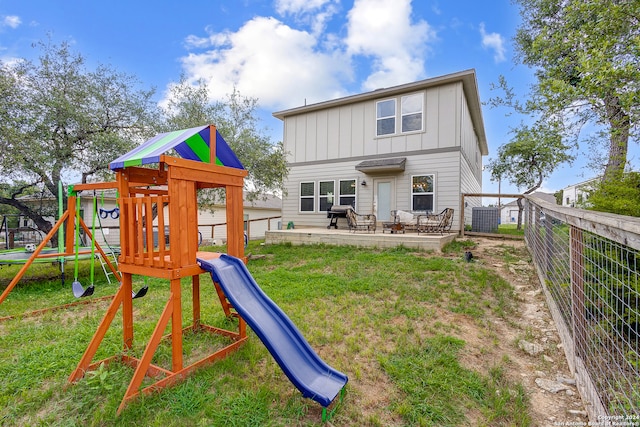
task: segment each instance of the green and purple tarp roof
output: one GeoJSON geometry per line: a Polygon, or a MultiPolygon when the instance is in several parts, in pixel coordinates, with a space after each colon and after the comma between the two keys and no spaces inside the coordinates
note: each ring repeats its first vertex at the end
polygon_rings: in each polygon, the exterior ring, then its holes
{"type": "MultiPolygon", "coordinates": [[[[111,162],[109,166],[112,171],[130,166],[137,166],[158,163],[161,155],[165,154],[173,148],[181,158],[209,163],[210,159],[210,125],[192,128],[159,134],[122,156],[111,162]]],[[[240,169],[244,169],[244,167],[219,132],[216,130],[215,152],[217,165],[240,169]]]]}

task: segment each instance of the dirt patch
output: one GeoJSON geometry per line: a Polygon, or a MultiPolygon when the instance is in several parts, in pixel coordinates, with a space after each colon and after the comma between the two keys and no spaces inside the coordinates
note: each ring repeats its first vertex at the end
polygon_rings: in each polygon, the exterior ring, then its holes
{"type": "MultiPolygon", "coordinates": [[[[472,334],[463,334],[469,348],[473,349],[471,358],[463,361],[472,366],[476,363],[486,364],[492,354],[498,355],[503,352],[509,357],[509,371],[507,375],[513,380],[521,383],[528,392],[532,409],[531,414],[534,426],[571,425],[581,422],[588,422],[585,409],[568,366],[560,338],[545,301],[544,295],[523,241],[480,238],[472,238],[477,247],[471,249],[474,261],[495,271],[514,287],[517,304],[516,312],[505,320],[498,317],[485,319],[489,324],[490,336],[484,338],[494,340],[496,347],[487,354],[487,348],[492,348],[472,334]],[[483,353],[475,360],[473,353],[478,351],[483,353]]],[[[463,323],[460,327],[463,332],[468,328],[473,329],[473,325],[464,325],[464,317],[456,320],[463,323]]]]}

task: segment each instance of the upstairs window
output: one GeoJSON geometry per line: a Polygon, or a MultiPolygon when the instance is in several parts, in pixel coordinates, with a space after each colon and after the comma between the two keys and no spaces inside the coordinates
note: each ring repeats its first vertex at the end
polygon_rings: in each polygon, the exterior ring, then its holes
{"type": "Polygon", "coordinates": [[[420,92],[391,99],[384,100],[376,102],[376,137],[414,132],[419,132],[424,130],[424,93],[420,92]],[[397,106],[398,100],[400,104],[399,112],[397,106]],[[397,128],[396,122],[399,122],[399,131],[397,128]]]}
{"type": "Polygon", "coordinates": [[[402,119],[401,132],[405,133],[407,132],[422,131],[423,127],[423,93],[404,96],[401,99],[401,111],[402,119]]]}
{"type": "Polygon", "coordinates": [[[396,131],[396,99],[388,99],[390,100],[378,101],[376,104],[376,127],[377,125],[376,135],[379,136],[394,134],[396,131]]]}
{"type": "Polygon", "coordinates": [[[314,212],[315,206],[314,207],[315,193],[315,182],[300,182],[300,212],[314,212]]]}

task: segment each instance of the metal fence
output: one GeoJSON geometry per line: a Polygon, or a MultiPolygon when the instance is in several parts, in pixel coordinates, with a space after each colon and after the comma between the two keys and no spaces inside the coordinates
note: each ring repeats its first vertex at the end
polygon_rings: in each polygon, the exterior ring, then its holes
{"type": "Polygon", "coordinates": [[[636,425],[640,423],[640,219],[558,206],[527,196],[525,204],[526,229],[525,238],[531,253],[551,311],[561,336],[566,356],[592,420],[618,420],[636,425]]]}

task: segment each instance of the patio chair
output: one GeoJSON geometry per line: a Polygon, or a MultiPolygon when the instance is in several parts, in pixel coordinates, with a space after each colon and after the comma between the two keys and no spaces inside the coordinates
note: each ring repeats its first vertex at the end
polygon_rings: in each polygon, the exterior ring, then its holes
{"type": "Polygon", "coordinates": [[[348,225],[350,231],[366,231],[368,232],[373,231],[375,234],[376,226],[376,216],[373,214],[359,214],[352,209],[349,209],[346,214],[347,221],[348,225]]]}
{"type": "Polygon", "coordinates": [[[453,220],[454,209],[450,208],[445,208],[443,211],[437,214],[431,214],[421,215],[418,217],[417,224],[418,234],[423,233],[438,233],[443,234],[450,231],[453,220]]]}

